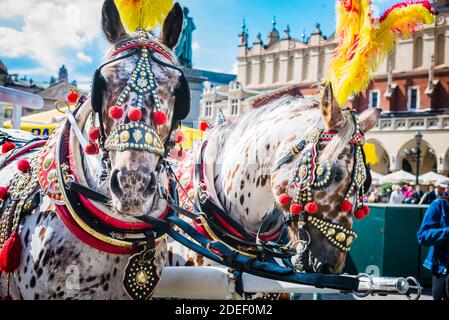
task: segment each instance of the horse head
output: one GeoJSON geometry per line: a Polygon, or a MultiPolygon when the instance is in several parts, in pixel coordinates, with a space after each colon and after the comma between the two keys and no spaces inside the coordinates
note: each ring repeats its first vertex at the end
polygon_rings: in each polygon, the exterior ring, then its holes
{"type": "Polygon", "coordinates": [[[300,237],[302,232],[307,235],[308,249],[302,252],[302,267],[308,271],[332,274],[341,273],[344,267],[347,254],[353,242],[357,236],[352,230],[354,218],[359,219],[368,214],[361,198],[370,186],[370,176],[363,149],[364,139],[364,134],[373,128],[380,118],[381,109],[370,109],[358,115],[352,110],[344,110],[336,102],[330,83],[322,94],[320,108],[324,128],[311,139],[313,143],[309,143],[299,155],[300,162],[298,166],[297,181],[307,181],[304,186],[304,192],[300,194],[304,204],[309,203],[304,209],[307,213],[303,228],[298,230],[300,237]]]}
{"type": "Polygon", "coordinates": [[[113,207],[118,214],[134,217],[150,214],[156,214],[167,205],[159,199],[157,190],[159,186],[167,188],[168,180],[162,161],[172,146],[171,137],[179,122],[188,115],[190,94],[187,82],[181,70],[176,66],[176,62],[172,51],[179,39],[183,24],[183,11],[177,2],[168,15],[158,37],[146,30],[140,29],[134,34],[128,34],[125,30],[116,6],[113,0],[106,0],[103,5],[102,23],[105,36],[112,45],[103,65],[97,70],[93,84],[92,105],[99,115],[104,149],[110,164],[110,188],[113,207]]]}

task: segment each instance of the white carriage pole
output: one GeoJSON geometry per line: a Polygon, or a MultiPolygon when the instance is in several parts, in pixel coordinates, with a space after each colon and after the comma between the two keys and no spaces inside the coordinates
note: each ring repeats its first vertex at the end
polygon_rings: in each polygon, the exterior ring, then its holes
{"type": "Polygon", "coordinates": [[[38,110],[44,108],[44,101],[42,97],[38,95],[25,92],[1,86],[0,87],[0,104],[9,104],[13,106],[13,109],[11,123],[13,129],[20,129],[21,120],[23,107],[30,109],[38,110]]]}
{"type": "MultiPolygon", "coordinates": [[[[162,277],[153,298],[164,298],[187,299],[220,300],[241,299],[236,290],[236,280],[226,267],[166,267],[163,271],[162,277]]],[[[242,278],[242,285],[244,293],[254,294],[257,293],[273,293],[326,294],[341,293],[341,291],[332,289],[320,288],[267,279],[243,273],[242,278]]],[[[409,280],[413,280],[412,283],[419,285],[415,279],[409,278],[371,277],[364,275],[356,277],[361,281],[358,289],[360,293],[359,297],[363,298],[371,294],[396,295],[406,295],[410,288],[409,280]]],[[[416,299],[420,299],[421,293],[416,295],[416,299]]]]}

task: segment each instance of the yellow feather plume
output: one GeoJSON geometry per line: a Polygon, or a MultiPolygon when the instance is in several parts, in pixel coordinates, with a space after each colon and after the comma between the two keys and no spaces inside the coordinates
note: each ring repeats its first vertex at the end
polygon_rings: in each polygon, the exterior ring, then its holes
{"type": "Polygon", "coordinates": [[[173,0],[114,0],[119,12],[122,22],[129,31],[134,32],[139,28],[152,29],[163,23],[173,5],[173,0]]]}
{"type": "Polygon", "coordinates": [[[398,4],[387,10],[383,16],[377,19],[372,18],[370,0],[338,0],[337,5],[337,35],[340,41],[331,64],[331,71],[328,79],[333,85],[337,101],[341,106],[345,105],[351,94],[358,94],[367,88],[372,78],[372,74],[376,71],[381,61],[387,57],[394,48],[395,42],[398,38],[406,38],[416,31],[423,25],[431,24],[436,20],[429,1],[404,2],[398,4]]]}

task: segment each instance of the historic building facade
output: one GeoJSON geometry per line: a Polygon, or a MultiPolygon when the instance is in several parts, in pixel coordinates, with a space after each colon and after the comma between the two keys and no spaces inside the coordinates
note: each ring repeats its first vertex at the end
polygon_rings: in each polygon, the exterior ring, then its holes
{"type": "MultiPolygon", "coordinates": [[[[438,13],[436,23],[415,34],[411,39],[399,41],[396,49],[387,60],[382,63],[374,76],[374,80],[366,92],[351,98],[349,104],[361,111],[374,107],[383,109],[384,113],[379,125],[368,134],[369,142],[375,143],[380,163],[373,168],[379,173],[384,174],[403,169],[410,172],[416,172],[416,162],[411,152],[414,146],[414,134],[420,130],[424,136],[420,173],[425,173],[434,170],[445,174],[449,174],[449,0],[438,0],[433,3],[438,13]]],[[[201,114],[204,119],[213,122],[217,113],[220,109],[229,117],[237,117],[264,102],[264,96],[277,92],[278,95],[287,94],[301,96],[310,96],[319,93],[319,83],[326,79],[329,62],[338,43],[334,35],[327,37],[323,35],[318,24],[310,36],[302,35],[301,39],[292,38],[289,26],[281,35],[273,20],[273,26],[265,43],[260,32],[252,46],[248,41],[248,32],[244,23],[239,37],[238,56],[238,79],[227,86],[218,87],[211,84],[206,85],[201,103],[201,114]]]]}

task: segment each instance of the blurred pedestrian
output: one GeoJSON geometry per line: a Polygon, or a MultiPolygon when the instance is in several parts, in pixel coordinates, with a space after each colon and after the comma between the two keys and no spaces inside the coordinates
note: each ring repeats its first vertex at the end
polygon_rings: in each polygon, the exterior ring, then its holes
{"type": "Polygon", "coordinates": [[[393,186],[393,190],[391,193],[390,197],[389,204],[402,204],[404,200],[404,197],[400,186],[396,185],[397,186],[393,186]]]}
{"type": "Polygon", "coordinates": [[[426,193],[421,201],[421,204],[428,205],[432,203],[432,202],[445,196],[444,190],[449,186],[445,183],[441,182],[439,182],[436,186],[435,188],[431,187],[429,192],[426,193]]]}
{"type": "Polygon", "coordinates": [[[404,203],[409,204],[411,204],[413,200],[414,190],[412,186],[407,186],[405,189],[404,193],[403,191],[404,197],[404,203]]]}
{"type": "Polygon", "coordinates": [[[415,189],[415,193],[414,191],[412,203],[415,204],[419,204],[421,200],[424,196],[424,192],[422,190],[420,186],[416,186],[415,189]]]}
{"type": "Polygon", "coordinates": [[[448,274],[449,260],[449,202],[447,198],[442,198],[435,200],[427,211],[422,224],[417,234],[419,243],[430,248],[427,258],[424,263],[424,267],[432,271],[433,277],[433,284],[432,293],[435,300],[449,300],[448,274]]]}
{"type": "Polygon", "coordinates": [[[368,198],[368,203],[381,203],[382,201],[382,195],[380,190],[379,187],[376,187],[370,194],[368,198]]]}

